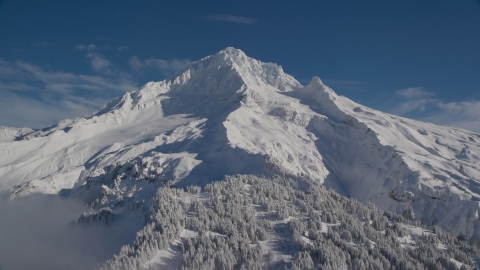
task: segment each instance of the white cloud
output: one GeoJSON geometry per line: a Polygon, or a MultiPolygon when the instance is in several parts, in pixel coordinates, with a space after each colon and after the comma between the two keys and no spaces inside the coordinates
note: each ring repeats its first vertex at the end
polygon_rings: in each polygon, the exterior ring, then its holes
{"type": "Polygon", "coordinates": [[[430,97],[434,95],[434,94],[421,87],[413,87],[411,88],[403,89],[396,91],[396,94],[404,98],[419,98],[430,97]]]}
{"type": "Polygon", "coordinates": [[[18,68],[15,63],[9,62],[4,60],[0,58],[0,79],[8,79],[10,80],[23,79],[28,75],[27,72],[18,68]]]}
{"type": "Polygon", "coordinates": [[[52,86],[59,83],[70,84],[75,84],[77,77],[75,74],[63,72],[53,72],[45,71],[41,68],[37,66],[21,61],[16,61],[13,71],[19,75],[24,74],[25,78],[22,79],[29,79],[37,81],[42,82],[48,90],[53,90],[52,86]]]}
{"type": "Polygon", "coordinates": [[[415,100],[411,100],[399,103],[391,109],[392,112],[396,114],[402,115],[415,111],[419,111],[424,112],[427,107],[427,106],[433,102],[435,102],[435,100],[425,99],[419,99],[415,100]]]}
{"type": "Polygon", "coordinates": [[[395,91],[396,98],[390,99],[389,103],[394,104],[387,109],[388,112],[402,116],[406,116],[440,125],[457,127],[480,133],[480,101],[476,100],[456,102],[446,102],[434,97],[434,93],[422,87],[414,87],[395,91]]]}
{"type": "Polygon", "coordinates": [[[449,112],[460,114],[468,115],[471,116],[480,117],[480,101],[476,100],[472,100],[472,101],[459,102],[455,102],[443,103],[439,104],[439,107],[449,112]]]}
{"type": "Polygon", "coordinates": [[[142,61],[136,56],[132,56],[129,62],[131,68],[136,71],[140,72],[147,69],[151,69],[158,70],[165,74],[172,73],[182,68],[191,64],[192,62],[188,60],[179,60],[175,59],[171,60],[167,60],[151,58],[142,61]]]}
{"type": "Polygon", "coordinates": [[[471,101],[457,102],[439,103],[438,106],[440,108],[440,112],[436,114],[425,119],[429,121],[443,125],[459,127],[465,129],[480,133],[480,100],[473,100],[471,101]]]}
{"type": "Polygon", "coordinates": [[[80,97],[73,96],[59,100],[53,100],[47,95],[39,100],[13,92],[5,92],[1,91],[2,98],[0,100],[0,123],[5,126],[22,127],[41,128],[49,126],[60,120],[70,118],[74,118],[91,113],[97,109],[108,100],[100,99],[87,100],[80,97]]]}
{"type": "Polygon", "coordinates": [[[34,128],[39,128],[51,125],[62,119],[79,117],[94,111],[114,97],[129,91],[136,90],[138,86],[129,74],[117,71],[108,73],[103,71],[114,68],[112,64],[102,57],[99,61],[98,56],[91,56],[93,68],[103,72],[103,76],[95,75],[86,75],[48,70],[30,63],[19,61],[12,63],[0,59],[0,125],[20,127],[26,126],[34,128]]]}
{"type": "MultiPolygon", "coordinates": [[[[118,70],[116,66],[102,55],[95,51],[99,48],[95,45],[79,45],[76,49],[85,51],[88,60],[95,74],[80,74],[51,70],[23,61],[10,62],[0,59],[0,125],[19,127],[41,128],[52,125],[61,119],[81,117],[94,111],[113,98],[126,92],[138,89],[138,85],[131,74],[118,70]]],[[[166,60],[151,58],[142,61],[135,56],[130,59],[130,67],[139,73],[150,70],[159,71],[164,74],[169,74],[190,64],[190,60],[166,60]]]]}
{"type": "Polygon", "coordinates": [[[0,92],[3,88],[3,90],[14,91],[28,91],[35,90],[36,88],[32,86],[25,83],[19,82],[1,82],[0,80],[0,92]]]}
{"type": "Polygon", "coordinates": [[[74,46],[74,49],[79,50],[83,50],[92,51],[98,49],[97,45],[93,44],[85,45],[82,44],[74,46]]]}
{"type": "Polygon", "coordinates": [[[115,71],[112,70],[113,65],[110,61],[102,57],[100,54],[96,53],[88,52],[87,57],[90,61],[90,63],[92,67],[92,69],[98,73],[104,73],[111,74],[115,71]]]}
{"type": "Polygon", "coordinates": [[[435,99],[433,93],[427,90],[422,87],[412,87],[395,91],[395,97],[391,97],[390,102],[394,104],[387,109],[391,113],[399,115],[404,115],[412,113],[421,113],[438,105],[439,100],[435,99]]]}
{"type": "Polygon", "coordinates": [[[240,16],[226,15],[209,15],[207,18],[207,20],[214,21],[220,21],[236,23],[241,24],[245,24],[252,25],[258,22],[258,19],[254,18],[240,16]]]}

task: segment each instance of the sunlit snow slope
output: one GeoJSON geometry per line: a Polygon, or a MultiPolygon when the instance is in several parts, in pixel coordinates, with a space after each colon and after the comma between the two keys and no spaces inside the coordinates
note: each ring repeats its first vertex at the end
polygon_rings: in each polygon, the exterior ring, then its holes
{"type": "Polygon", "coordinates": [[[240,50],[228,48],[198,61],[165,81],[148,83],[140,89],[112,101],[90,116],[60,122],[55,126],[41,130],[0,128],[0,189],[14,196],[24,196],[36,192],[65,194],[69,196],[81,196],[90,202],[114,207],[127,198],[131,201],[148,199],[155,187],[169,181],[179,186],[200,185],[234,174],[280,174],[295,175],[317,179],[340,193],[357,199],[362,202],[373,202],[380,208],[401,212],[411,205],[417,217],[428,223],[440,224],[453,232],[479,237],[478,211],[480,198],[480,135],[466,131],[407,119],[373,110],[337,95],[316,76],[308,86],[303,86],[292,77],[284,73],[280,66],[270,63],[264,63],[248,57],[240,50]]]}

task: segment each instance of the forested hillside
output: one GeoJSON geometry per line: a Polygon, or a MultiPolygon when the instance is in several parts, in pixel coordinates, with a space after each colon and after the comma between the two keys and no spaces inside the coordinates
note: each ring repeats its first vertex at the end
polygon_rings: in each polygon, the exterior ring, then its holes
{"type": "Polygon", "coordinates": [[[461,236],[452,236],[437,227],[425,228],[412,219],[413,211],[406,211],[401,215],[381,211],[372,205],[366,206],[338,194],[307,178],[274,177],[269,179],[248,175],[239,175],[206,185],[203,189],[196,186],[190,186],[185,188],[163,187],[158,190],[146,215],[144,228],[138,232],[134,244],[123,247],[118,255],[103,265],[99,269],[173,269],[164,262],[172,263],[183,269],[474,269],[480,253],[478,248],[461,236]]]}

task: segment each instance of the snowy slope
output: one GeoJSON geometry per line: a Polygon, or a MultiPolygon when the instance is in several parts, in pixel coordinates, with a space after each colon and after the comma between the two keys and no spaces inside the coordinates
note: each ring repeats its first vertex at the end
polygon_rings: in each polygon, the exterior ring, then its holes
{"type": "Polygon", "coordinates": [[[33,130],[29,128],[16,128],[0,126],[0,142],[9,141],[15,140],[16,138],[21,137],[25,135],[34,131],[35,130],[33,130]]]}
{"type": "Polygon", "coordinates": [[[214,55],[201,59],[164,81],[148,83],[140,89],[111,101],[92,115],[72,120],[65,120],[50,128],[39,130],[0,128],[0,189],[15,196],[24,196],[35,192],[68,194],[81,197],[99,207],[107,206],[115,208],[127,199],[132,202],[148,199],[158,186],[170,180],[178,186],[199,185],[223,179],[226,174],[279,174],[307,176],[362,202],[373,202],[380,208],[401,212],[411,205],[418,219],[443,225],[455,233],[478,236],[479,228],[478,211],[480,196],[480,135],[458,129],[443,127],[386,114],[360,105],[344,97],[338,96],[316,76],[308,86],[303,86],[292,77],[284,73],[280,66],[270,63],[264,63],[248,57],[240,50],[228,48],[214,55]]]}
{"type": "Polygon", "coordinates": [[[327,183],[346,195],[356,198],[363,202],[372,202],[382,208],[399,212],[411,204],[418,218],[428,223],[441,224],[452,232],[478,236],[478,212],[480,169],[480,135],[454,128],[437,126],[432,124],[408,119],[380,112],[358,104],[344,97],[337,96],[332,90],[322,84],[319,79],[314,79],[316,91],[302,89],[292,95],[298,97],[313,110],[328,117],[312,121],[308,129],[319,137],[316,144],[325,161],[327,168],[331,173],[327,178],[327,183]]]}

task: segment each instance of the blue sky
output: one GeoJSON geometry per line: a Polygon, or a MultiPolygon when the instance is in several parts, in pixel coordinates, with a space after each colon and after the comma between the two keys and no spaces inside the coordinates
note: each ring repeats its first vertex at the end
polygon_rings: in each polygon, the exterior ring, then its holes
{"type": "Polygon", "coordinates": [[[274,62],[283,66],[284,70],[305,84],[316,74],[337,92],[367,106],[399,115],[446,125],[456,126],[480,132],[480,0],[364,1],[123,1],[50,1],[0,0],[0,125],[39,128],[51,125],[60,119],[78,117],[91,112],[113,97],[135,89],[149,81],[159,81],[185,65],[230,46],[241,49],[248,55],[265,62],[274,62]]]}

